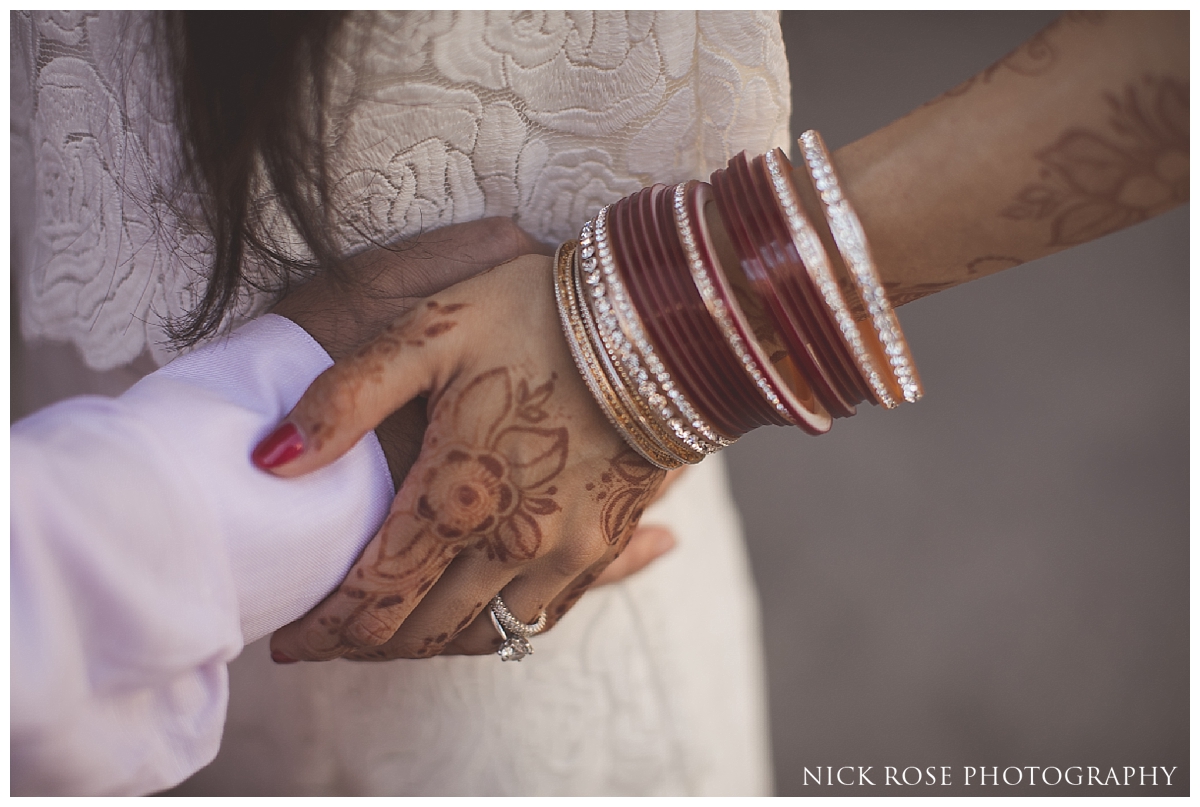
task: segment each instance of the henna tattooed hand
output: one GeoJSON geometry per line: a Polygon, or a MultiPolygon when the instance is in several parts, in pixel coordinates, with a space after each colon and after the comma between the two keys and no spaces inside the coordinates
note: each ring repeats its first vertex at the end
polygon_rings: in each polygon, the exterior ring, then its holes
{"type": "MultiPolygon", "coordinates": [[[[596,406],[578,374],[560,330],[547,256],[525,255],[438,294],[395,320],[381,335],[319,376],[276,433],[291,450],[269,470],[285,478],[306,473],[332,462],[393,411],[420,396],[426,396],[429,422],[419,456],[400,489],[386,520],[340,586],[305,617],[277,632],[270,643],[278,658],[320,660],[341,657],[366,660],[490,652],[500,643],[487,615],[487,604],[498,591],[518,618],[532,622],[543,609],[555,623],[625,548],[641,515],[665,476],[628,448],[596,406]]],[[[648,533],[647,545],[670,543],[660,534],[648,533]]]]}
{"type": "MultiPolygon", "coordinates": [[[[510,219],[495,217],[443,227],[388,246],[369,249],[346,260],[336,271],[323,273],[287,293],[271,312],[289,318],[305,330],[336,360],[348,355],[391,323],[396,317],[416,307],[426,297],[523,254],[552,254],[552,250],[529,235],[510,219]]],[[[418,455],[426,424],[423,402],[417,400],[389,415],[375,430],[388,463],[394,484],[398,487],[418,455]]]]}

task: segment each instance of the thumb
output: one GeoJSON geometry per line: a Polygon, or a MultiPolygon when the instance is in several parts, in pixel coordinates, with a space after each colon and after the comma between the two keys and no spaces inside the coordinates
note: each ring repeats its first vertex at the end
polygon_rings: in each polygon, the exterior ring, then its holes
{"type": "Polygon", "coordinates": [[[447,356],[444,335],[452,332],[458,323],[456,312],[464,306],[429,300],[416,309],[396,319],[390,326],[351,356],[337,362],[315,379],[288,415],[252,452],[251,461],[261,469],[282,477],[295,477],[323,467],[340,457],[392,413],[417,396],[436,387],[438,356],[447,356]]]}
{"type": "Polygon", "coordinates": [[[659,526],[639,526],[634,532],[624,550],[596,579],[593,585],[597,587],[617,582],[637,572],[672,549],[676,544],[675,536],[669,529],[659,526]]]}

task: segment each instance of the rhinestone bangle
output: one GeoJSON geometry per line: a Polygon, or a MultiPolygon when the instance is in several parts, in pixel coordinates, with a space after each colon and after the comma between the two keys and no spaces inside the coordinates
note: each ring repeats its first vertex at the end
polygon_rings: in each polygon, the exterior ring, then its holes
{"type": "Polygon", "coordinates": [[[597,221],[593,220],[584,227],[580,237],[595,246],[594,255],[580,261],[580,269],[577,279],[578,297],[594,351],[604,368],[610,385],[615,391],[625,410],[639,425],[641,438],[650,442],[676,466],[696,461],[691,450],[681,450],[679,441],[666,433],[665,427],[656,427],[657,420],[635,392],[637,375],[631,380],[617,355],[618,346],[614,341],[615,336],[606,326],[613,326],[612,304],[607,295],[608,291],[599,269],[599,257],[601,245],[594,235],[597,221]],[[607,316],[607,323],[601,323],[601,316],[607,316]]]}
{"type": "Polygon", "coordinates": [[[922,398],[923,390],[901,328],[883,288],[858,217],[843,194],[823,140],[815,130],[809,130],[802,134],[798,142],[814,186],[819,197],[835,243],[864,302],[889,364],[890,372],[905,401],[914,402],[922,398]]]}
{"type": "Polygon", "coordinates": [[[590,392],[607,419],[630,446],[655,466],[669,470],[684,464],[645,435],[642,427],[624,404],[608,379],[608,368],[595,351],[596,336],[593,329],[589,329],[588,310],[582,299],[578,282],[578,253],[575,241],[569,241],[560,247],[554,262],[554,295],[558,302],[558,310],[572,358],[590,392]]]}
{"type": "Polygon", "coordinates": [[[805,212],[791,183],[790,164],[779,148],[764,155],[776,198],[782,211],[798,253],[850,350],[859,371],[868,384],[877,401],[889,409],[899,405],[888,389],[864,340],[878,339],[869,327],[860,328],[853,318],[833,275],[828,256],[818,234],[805,212]]]}
{"type": "Polygon", "coordinates": [[[608,240],[607,218],[609,207],[600,210],[595,223],[595,237],[600,267],[590,272],[584,267],[583,280],[592,290],[593,312],[603,344],[621,375],[635,406],[647,416],[662,423],[671,445],[690,465],[718,449],[720,445],[696,435],[680,415],[668,395],[676,389],[669,376],[646,340],[639,321],[617,272],[608,240]]]}
{"type": "Polygon", "coordinates": [[[574,361],[587,387],[608,420],[634,450],[657,467],[668,469],[677,468],[682,464],[646,437],[641,427],[629,413],[608,381],[606,370],[593,348],[594,338],[588,328],[587,309],[579,295],[578,278],[578,253],[576,241],[569,241],[561,245],[555,259],[555,292],[562,326],[574,361]]]}

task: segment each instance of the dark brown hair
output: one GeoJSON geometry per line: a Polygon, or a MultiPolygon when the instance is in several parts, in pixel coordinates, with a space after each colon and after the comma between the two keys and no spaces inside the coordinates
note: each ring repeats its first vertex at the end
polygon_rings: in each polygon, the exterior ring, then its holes
{"type": "Polygon", "coordinates": [[[342,12],[255,12],[165,12],[162,20],[185,171],[200,192],[204,215],[214,241],[213,265],[204,294],[187,316],[169,324],[169,334],[178,345],[190,345],[218,331],[244,284],[262,288],[265,280],[249,278],[244,266],[248,253],[255,253],[276,277],[266,281],[272,291],[283,290],[294,275],[332,268],[337,257],[325,153],[327,69],[333,42],[346,13],[342,12]],[[256,225],[255,200],[265,191],[271,194],[308,247],[312,260],[298,261],[267,240],[256,225]],[[266,180],[268,188],[255,188],[256,176],[266,180]]]}

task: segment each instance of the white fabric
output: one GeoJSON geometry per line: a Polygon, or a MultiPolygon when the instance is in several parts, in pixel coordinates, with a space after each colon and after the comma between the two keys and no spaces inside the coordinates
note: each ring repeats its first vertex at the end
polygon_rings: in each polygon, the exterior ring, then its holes
{"type": "Polygon", "coordinates": [[[756,602],[720,455],[690,469],[665,499],[648,510],[643,522],[670,525],[680,546],[625,582],[588,592],[555,629],[534,639],[535,655],[519,663],[502,663],[493,656],[400,660],[382,664],[341,661],[280,667],[270,662],[265,645],[252,645],[230,665],[231,699],[225,738],[217,759],[177,791],[185,795],[767,795],[771,788],[756,602]]]}
{"type": "MultiPolygon", "coordinates": [[[[186,786],[188,793],[765,793],[769,785],[756,608],[735,516],[716,461],[690,475],[655,517],[675,528],[682,546],[634,581],[586,596],[569,618],[537,643],[538,655],[520,666],[491,659],[447,658],[413,663],[272,666],[262,646],[253,646],[232,664],[230,721],[218,760],[186,786]],[[721,647],[714,655],[702,639],[715,634],[721,647]]],[[[487,215],[509,215],[537,237],[550,243],[568,236],[601,206],[652,182],[705,177],[737,151],[787,146],[790,106],[787,68],[776,14],[756,12],[572,12],[376,12],[351,14],[335,67],[332,166],[345,249],[487,215]]],[[[124,372],[167,358],[163,322],[186,311],[203,285],[209,245],[178,176],[173,118],[147,15],[19,12],[12,17],[13,254],[24,339],[72,342],[91,369],[124,372]]],[[[262,229],[284,249],[300,249],[267,196],[262,229]]],[[[265,298],[247,294],[234,319],[261,311],[265,298]]],[[[54,367],[26,367],[31,382],[42,388],[54,367]]]]}
{"type": "MultiPolygon", "coordinates": [[[[362,12],[350,16],[335,66],[331,175],[347,250],[489,215],[511,216],[537,239],[554,244],[570,236],[598,209],[648,184],[705,177],[740,149],[756,153],[788,144],[789,81],[776,14],[759,12],[573,12],[362,12]]],[[[13,12],[11,74],[13,195],[18,249],[33,270],[19,276],[22,335],[74,342],[92,368],[107,369],[130,362],[148,348],[160,364],[169,358],[162,323],[186,312],[203,286],[211,250],[194,206],[181,188],[171,101],[148,15],[74,12],[13,12]]],[[[295,237],[267,197],[264,229],[284,251],[299,252],[295,237]]],[[[263,308],[267,298],[248,294],[238,309],[242,318],[263,308]]]]}
{"type": "Polygon", "coordinates": [[[305,332],[286,319],[269,315],[143,379],[120,398],[80,397],[52,406],[14,425],[11,434],[11,697],[12,789],[15,794],[142,793],[175,785],[216,754],[228,697],[226,665],[248,643],[305,613],[339,583],[385,514],[394,493],[382,452],[372,433],[332,466],[299,480],[284,481],[260,472],[249,463],[248,450],[283,417],[330,358],[305,332]]]}

